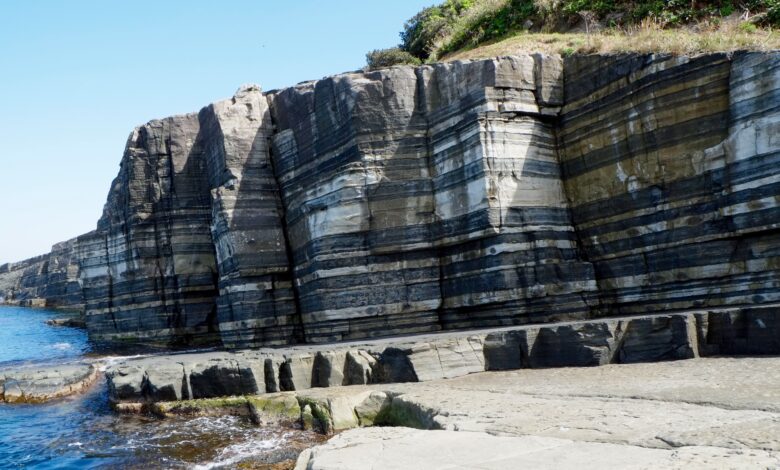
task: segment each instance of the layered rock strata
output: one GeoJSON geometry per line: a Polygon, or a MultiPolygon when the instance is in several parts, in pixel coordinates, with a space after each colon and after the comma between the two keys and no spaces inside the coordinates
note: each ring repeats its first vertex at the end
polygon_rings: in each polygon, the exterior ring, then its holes
{"type": "Polygon", "coordinates": [[[219,344],[232,348],[341,341],[394,335],[579,320],[602,316],[764,304],[779,300],[777,171],[778,53],[742,53],[683,57],[644,55],[561,57],[533,55],[344,74],[264,94],[255,86],[242,87],[234,97],[191,114],[154,121],[133,130],[97,230],[69,242],[46,257],[0,268],[0,286],[8,299],[39,298],[55,305],[85,305],[88,330],[95,340],[191,345],[219,344]]]}
{"type": "Polygon", "coordinates": [[[559,143],[562,176],[582,251],[595,268],[600,297],[606,313],[637,313],[711,306],[773,302],[780,296],[778,213],[780,147],[777,142],[780,56],[773,54],[714,54],[695,57],[634,56],[573,58],[567,61],[565,88],[566,103],[560,114],[559,143]]]}
{"type": "MultiPolygon", "coordinates": [[[[607,365],[595,369],[565,368],[478,373],[451,379],[436,379],[422,383],[404,383],[311,389],[262,395],[152,403],[145,406],[160,417],[238,415],[257,423],[296,425],[330,434],[337,433],[327,444],[302,452],[296,468],[365,468],[367,461],[375,468],[445,467],[506,468],[531,467],[584,468],[749,468],[777,466],[780,447],[778,424],[780,409],[780,376],[773,372],[780,363],[779,358],[720,358],[644,364],[607,365]]],[[[145,408],[122,403],[120,409],[131,411],[145,408]]]]}
{"type": "Polygon", "coordinates": [[[77,239],[67,241],[53,245],[51,253],[15,263],[8,263],[0,266],[0,295],[4,302],[25,306],[62,308],[80,311],[84,309],[84,297],[79,280],[81,258],[77,249],[77,239]]]}
{"type": "Polygon", "coordinates": [[[338,345],[302,346],[289,348],[179,354],[125,360],[108,368],[106,372],[111,399],[116,403],[149,403],[259,394],[374,383],[419,382],[463,376],[478,372],[532,368],[595,366],[617,363],[626,364],[691,358],[714,355],[765,355],[780,354],[780,311],[775,307],[730,309],[638,317],[616,318],[533,326],[521,326],[463,332],[440,333],[395,340],[389,339],[347,343],[338,345]]]}
{"type": "Polygon", "coordinates": [[[362,469],[370,462],[371,469],[426,468],[478,468],[482,469],[535,468],[577,469],[626,468],[635,469],[658,468],[770,468],[780,463],[778,429],[780,386],[777,374],[766,374],[779,364],[776,358],[722,358],[650,364],[612,365],[593,370],[574,368],[474,374],[468,377],[423,383],[317,390],[295,393],[303,406],[315,405],[326,422],[339,429],[357,428],[338,433],[326,443],[301,453],[296,469],[362,469]]]}
{"type": "Polygon", "coordinates": [[[560,177],[553,126],[550,118],[563,101],[559,81],[562,67],[559,58],[526,56],[499,60],[443,64],[420,68],[396,68],[363,74],[348,74],[304,84],[272,95],[272,108],[278,130],[273,140],[277,175],[283,200],[306,340],[333,341],[373,336],[586,317],[596,295],[592,266],[579,258],[560,177]]]}
{"type": "Polygon", "coordinates": [[[0,403],[41,403],[83,392],[89,388],[98,378],[98,369],[94,364],[82,363],[71,363],[67,364],[45,365],[36,365],[0,370],[0,403]]]}

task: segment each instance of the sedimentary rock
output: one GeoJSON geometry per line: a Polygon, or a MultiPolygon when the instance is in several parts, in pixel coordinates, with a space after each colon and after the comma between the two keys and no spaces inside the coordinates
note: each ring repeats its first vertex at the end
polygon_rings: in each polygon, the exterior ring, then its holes
{"type": "Polygon", "coordinates": [[[772,452],[761,450],[751,451],[749,455],[740,450],[725,449],[712,446],[692,447],[671,450],[595,442],[581,442],[560,438],[529,436],[498,436],[481,432],[427,431],[402,427],[398,428],[383,427],[348,431],[319,446],[304,450],[297,461],[295,470],[361,470],[369,463],[374,470],[397,470],[414,467],[431,469],[470,468],[497,470],[512,468],[600,469],[607,468],[639,469],[650,468],[704,469],[723,467],[735,469],[747,469],[777,466],[780,462],[772,452]]]}
{"type": "Polygon", "coordinates": [[[561,113],[559,142],[562,176],[582,250],[595,267],[601,301],[606,311],[628,313],[772,302],[780,295],[778,271],[777,197],[779,149],[774,137],[778,131],[778,84],[780,55],[746,53],[733,55],[713,54],[692,58],[663,55],[573,58],[566,59],[565,104],[561,113]]]}
{"type": "Polygon", "coordinates": [[[299,401],[326,404],[327,416],[347,415],[348,406],[333,407],[328,404],[360,402],[350,410],[373,412],[381,427],[343,431],[321,446],[302,452],[296,469],[401,468],[659,468],[752,468],[778,465],[778,412],[780,408],[780,385],[777,374],[771,373],[779,363],[776,358],[718,358],[649,364],[611,365],[594,369],[570,368],[475,374],[466,377],[422,383],[309,390],[297,394],[299,401]]]}
{"type": "Polygon", "coordinates": [[[66,318],[58,318],[46,320],[45,323],[51,326],[56,326],[78,328],[86,328],[86,323],[82,318],[72,317],[66,318]]]}
{"type": "Polygon", "coordinates": [[[547,90],[555,80],[542,70],[559,65],[555,57],[528,57],[446,64],[420,68],[396,68],[363,74],[347,74],[305,84],[272,95],[272,111],[279,130],[273,139],[275,165],[284,203],[296,277],[299,287],[301,317],[307,341],[320,342],[391,334],[587,317],[589,299],[596,297],[591,265],[578,259],[559,174],[553,127],[546,116],[555,112],[545,106],[561,104],[560,90],[547,90]],[[536,92],[541,88],[544,98],[537,101],[536,92]]]}
{"type": "Polygon", "coordinates": [[[111,400],[116,403],[151,403],[196,398],[211,398],[381,383],[422,382],[463,376],[484,371],[562,367],[598,366],[614,363],[640,363],[693,358],[721,354],[780,354],[780,311],[776,306],[634,317],[611,318],[549,325],[530,325],[483,330],[478,332],[439,333],[405,338],[353,342],[344,344],[164,355],[124,360],[108,368],[106,372],[111,400]]]}
{"type": "Polygon", "coordinates": [[[215,326],[216,266],[214,249],[209,231],[211,216],[208,176],[205,167],[203,143],[198,137],[201,124],[196,113],[151,122],[134,130],[128,140],[118,176],[114,181],[97,231],[83,241],[85,264],[81,275],[87,303],[87,323],[92,337],[99,340],[119,340],[134,338],[155,342],[184,342],[193,344],[213,342],[219,335],[215,326]]]}
{"type": "Polygon", "coordinates": [[[62,243],[55,244],[49,254],[36,257],[17,263],[10,263],[0,266],[0,295],[5,303],[24,306],[65,308],[71,310],[81,311],[84,306],[84,298],[79,282],[80,260],[76,238],[62,243]]]}
{"type": "Polygon", "coordinates": [[[256,396],[190,400],[147,404],[147,408],[161,416],[239,414],[258,422],[275,422],[338,433],[326,444],[301,453],[298,468],[402,468],[475,467],[482,468],[547,467],[564,468],[601,467],[654,468],[659,466],[678,468],[717,467],[738,468],[773,467],[778,465],[780,401],[780,377],[776,372],[780,358],[719,358],[670,362],[606,366],[595,368],[550,368],[473,374],[453,379],[436,379],[427,382],[310,389],[256,396]]]}
{"type": "Polygon", "coordinates": [[[98,371],[94,364],[80,363],[18,367],[0,370],[0,402],[11,403],[40,403],[82,392],[95,382],[98,376],[98,371]]]}
{"type": "MultiPolygon", "coordinates": [[[[779,301],[777,141],[779,55],[773,52],[674,56],[653,54],[568,57],[529,55],[342,74],[264,94],[254,84],[240,88],[234,97],[190,114],[153,121],[132,132],[97,230],[55,247],[49,255],[0,268],[0,295],[26,304],[85,307],[87,326],[93,339],[179,345],[218,344],[232,349],[365,339],[405,334],[561,322],[631,314],[764,305],[779,301]]],[[[445,376],[452,370],[502,369],[517,363],[539,366],[689,357],[698,353],[689,338],[706,337],[714,350],[759,352],[776,340],[776,330],[748,329],[762,346],[753,346],[740,339],[748,313],[733,318],[701,313],[697,320],[607,321],[594,328],[559,324],[556,328],[492,334],[475,343],[463,335],[448,347],[420,345],[411,355],[402,349],[370,357],[355,352],[291,358],[268,355],[273,373],[262,383],[276,389],[390,379],[409,380],[445,376]],[[300,376],[299,369],[318,368],[318,376],[300,376]],[[464,359],[484,356],[485,364],[464,359]]]]}

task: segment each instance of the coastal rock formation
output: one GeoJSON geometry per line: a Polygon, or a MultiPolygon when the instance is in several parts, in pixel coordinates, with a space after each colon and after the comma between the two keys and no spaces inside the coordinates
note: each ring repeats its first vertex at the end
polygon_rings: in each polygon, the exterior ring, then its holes
{"type": "MultiPolygon", "coordinates": [[[[425,468],[572,468],[754,468],[780,464],[778,430],[780,391],[777,374],[766,373],[779,363],[776,358],[715,358],[663,363],[606,366],[596,369],[569,368],[474,374],[467,377],[423,383],[311,390],[296,394],[301,403],[367,403],[366,396],[388,396],[378,408],[379,428],[360,421],[331,438],[327,443],[302,452],[296,469],[360,469],[369,465],[374,469],[425,468]]],[[[366,409],[362,405],[325,408],[330,420],[366,409]]]]}
{"type": "Polygon", "coordinates": [[[779,128],[780,55],[772,54],[712,54],[693,57],[639,56],[571,58],[567,61],[565,87],[566,104],[560,113],[559,150],[562,172],[573,220],[583,252],[594,265],[603,309],[610,313],[636,313],[728,305],[776,302],[780,296],[778,213],[780,147],[776,139],[779,128]]]}
{"type": "Polygon", "coordinates": [[[557,367],[598,366],[614,363],[627,364],[693,358],[712,355],[763,354],[780,354],[780,312],[775,306],[634,317],[612,318],[545,325],[507,327],[473,331],[440,333],[403,338],[353,342],[338,344],[162,355],[123,360],[106,369],[110,398],[115,403],[148,403],[249,395],[379,383],[422,382],[463,376],[478,372],[557,367]]]}
{"type": "Polygon", "coordinates": [[[0,296],[6,302],[24,306],[39,307],[51,307],[82,311],[84,307],[84,297],[79,281],[80,265],[81,259],[77,250],[77,243],[76,238],[68,241],[54,245],[50,253],[16,263],[10,263],[0,266],[0,296]]]}
{"type": "Polygon", "coordinates": [[[98,377],[98,370],[93,364],[81,363],[17,367],[0,371],[0,403],[40,403],[82,392],[94,383],[98,377]]]}
{"type": "MultiPolygon", "coordinates": [[[[264,94],[256,85],[243,86],[235,96],[194,113],[151,122],[133,130],[97,230],[55,247],[52,254],[0,268],[0,295],[14,302],[83,307],[93,340],[182,345],[216,344],[232,349],[365,339],[403,334],[505,327],[683,310],[692,312],[739,305],[743,311],[780,301],[778,182],[779,53],[736,53],[680,57],[660,54],[558,57],[539,54],[342,74],[264,94]]],[[[483,339],[478,347],[464,336],[446,348],[455,357],[479,356],[492,347],[491,364],[515,364],[518,357],[535,367],[573,361],[584,364],[639,360],[647,356],[687,357],[699,350],[687,338],[704,335],[715,349],[759,352],[774,349],[778,334],[741,323],[744,312],[729,320],[706,313],[633,320],[630,332],[615,330],[618,320],[576,327],[564,325],[483,339]],[[741,340],[746,328],[762,338],[757,347],[741,340]],[[682,349],[646,349],[654,338],[682,349]],[[530,348],[526,354],[500,346],[506,342],[530,348]],[[619,349],[608,341],[620,337],[619,349]]],[[[411,377],[408,367],[374,367],[378,364],[404,364],[416,357],[402,352],[364,353],[334,356],[318,355],[263,359],[284,368],[262,379],[266,388],[379,379],[384,374],[403,379],[411,377]],[[316,376],[299,375],[318,363],[316,376]]],[[[415,354],[421,363],[441,356],[439,348],[422,348],[415,354]]],[[[179,382],[170,393],[187,394],[179,382]]],[[[483,370],[471,362],[463,370],[483,370]]]]}
{"type": "Polygon", "coordinates": [[[386,335],[587,317],[596,295],[592,266],[578,258],[555,152],[554,128],[548,118],[563,101],[554,75],[545,70],[561,70],[560,58],[529,56],[496,60],[443,64],[414,69],[403,67],[362,74],[346,74],[294,87],[272,95],[272,115],[277,125],[273,153],[286,216],[305,338],[314,343],[386,335]]]}
{"type": "Polygon", "coordinates": [[[386,469],[413,468],[657,468],[773,468],[779,464],[780,375],[774,372],[780,364],[779,358],[720,358],[668,362],[612,365],[596,368],[555,368],[484,373],[420,383],[402,383],[331,388],[318,388],[264,395],[154,403],[147,407],[160,417],[183,416],[243,415],[254,421],[294,424],[336,434],[327,443],[302,452],[296,468],[346,469],[371,467],[386,469]]]}

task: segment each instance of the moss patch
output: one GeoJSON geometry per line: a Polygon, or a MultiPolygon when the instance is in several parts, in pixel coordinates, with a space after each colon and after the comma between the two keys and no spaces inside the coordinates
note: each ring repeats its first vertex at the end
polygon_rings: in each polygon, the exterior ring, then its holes
{"type": "Polygon", "coordinates": [[[225,397],[223,398],[195,399],[170,402],[159,402],[152,405],[151,409],[153,413],[163,417],[170,415],[203,416],[230,414],[233,415],[250,415],[249,403],[246,397],[225,397]]]}
{"type": "MultiPolygon", "coordinates": [[[[307,397],[298,397],[299,405],[302,410],[308,407],[313,418],[312,427],[325,434],[331,434],[333,431],[332,418],[327,403],[323,402],[307,397]]],[[[304,423],[305,425],[306,418],[304,418],[304,423]]]]}
{"type": "Polygon", "coordinates": [[[298,421],[301,416],[301,408],[297,399],[291,395],[287,394],[285,395],[261,396],[250,396],[246,398],[249,408],[254,420],[258,422],[277,421],[298,421]]]}

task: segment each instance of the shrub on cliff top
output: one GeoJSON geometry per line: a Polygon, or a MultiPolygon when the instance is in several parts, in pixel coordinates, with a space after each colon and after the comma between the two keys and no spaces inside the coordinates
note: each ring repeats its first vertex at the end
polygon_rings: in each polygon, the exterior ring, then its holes
{"type": "Polygon", "coordinates": [[[374,50],[366,54],[367,65],[369,70],[373,70],[394,65],[421,65],[421,60],[420,59],[407,52],[396,47],[394,48],[374,50]]]}
{"type": "Polygon", "coordinates": [[[446,0],[444,3],[423,9],[404,24],[403,30],[400,34],[401,40],[400,48],[423,60],[429,58],[435,43],[440,39],[450,34],[450,30],[460,16],[477,4],[486,2],[483,0],[446,0]]]}
{"type": "Polygon", "coordinates": [[[519,31],[527,29],[546,32],[565,31],[581,23],[586,12],[603,27],[632,27],[644,21],[650,21],[664,28],[704,22],[717,24],[721,18],[737,12],[752,17],[751,21],[762,26],[780,25],[780,0],[641,0],[637,1],[623,0],[446,0],[441,4],[425,8],[404,24],[399,49],[423,61],[432,61],[454,52],[483,44],[488,41],[510,36],[519,31]]]}

